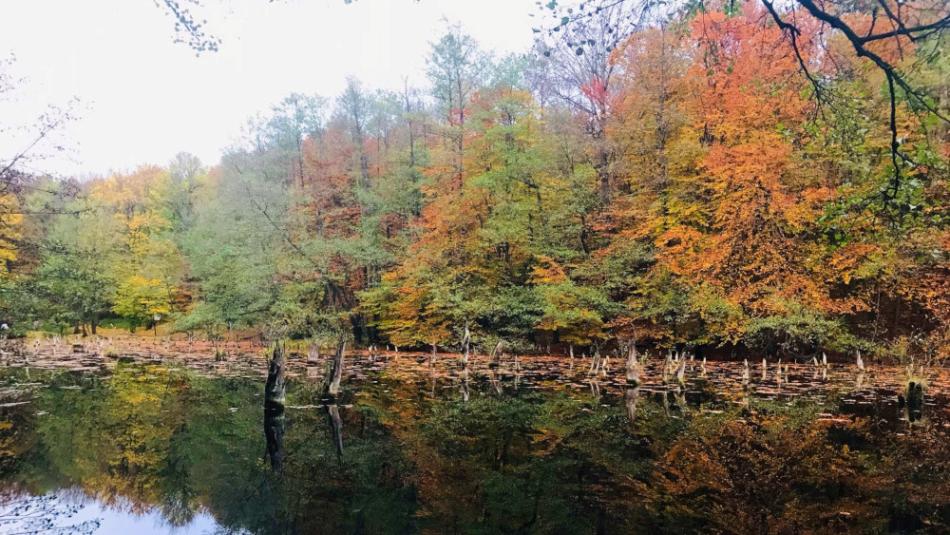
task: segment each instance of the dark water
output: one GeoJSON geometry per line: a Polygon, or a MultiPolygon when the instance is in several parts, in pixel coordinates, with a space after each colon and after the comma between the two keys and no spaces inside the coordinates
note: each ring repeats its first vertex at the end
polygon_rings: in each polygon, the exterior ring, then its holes
{"type": "Polygon", "coordinates": [[[286,411],[264,413],[260,377],[210,377],[167,367],[121,364],[103,374],[7,369],[0,376],[0,533],[31,533],[677,533],[950,532],[950,448],[945,399],[931,394],[919,415],[899,405],[893,382],[842,375],[816,384],[809,370],[793,371],[783,385],[762,381],[751,394],[734,385],[738,370],[721,368],[704,378],[694,376],[684,388],[647,385],[635,390],[609,380],[588,384],[583,372],[568,376],[525,364],[521,372],[426,373],[421,367],[403,370],[370,367],[349,377],[343,398],[331,406],[322,401],[314,379],[291,378],[286,411]]]}

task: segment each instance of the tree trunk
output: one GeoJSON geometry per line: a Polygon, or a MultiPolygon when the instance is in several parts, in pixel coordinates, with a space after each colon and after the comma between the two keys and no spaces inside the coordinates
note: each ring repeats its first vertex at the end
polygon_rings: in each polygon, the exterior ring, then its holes
{"type": "Polygon", "coordinates": [[[595,347],[594,353],[591,360],[591,365],[587,375],[594,375],[598,373],[602,367],[602,358],[598,347],[595,347]]]}
{"type": "Polygon", "coordinates": [[[467,366],[469,362],[471,335],[468,325],[465,325],[463,340],[462,344],[463,346],[463,363],[467,366]]]}
{"type": "Polygon", "coordinates": [[[333,364],[331,372],[331,379],[328,385],[326,393],[334,398],[340,394],[340,385],[342,378],[343,368],[344,362],[343,362],[346,343],[345,335],[341,335],[339,339],[336,351],[333,358],[333,364]]]}
{"type": "Polygon", "coordinates": [[[626,364],[626,375],[627,383],[630,384],[635,385],[639,383],[640,373],[640,363],[639,361],[635,343],[631,343],[628,353],[626,364]]]}
{"type": "Polygon", "coordinates": [[[496,345],[492,352],[490,356],[490,361],[493,363],[497,363],[498,359],[500,358],[502,347],[503,342],[499,341],[496,345]]]}
{"type": "Polygon", "coordinates": [[[906,398],[908,418],[909,422],[914,422],[920,419],[922,415],[922,411],[924,404],[924,386],[919,382],[913,381],[909,381],[906,390],[906,398]]]}
{"type": "Polygon", "coordinates": [[[315,343],[311,343],[308,348],[307,357],[307,364],[315,364],[319,362],[320,354],[319,350],[319,346],[315,343]]]}
{"type": "Polygon", "coordinates": [[[265,407],[283,407],[285,402],[286,388],[285,378],[286,358],[283,347],[279,342],[275,342],[270,362],[268,368],[268,374],[265,386],[265,407]]]}
{"type": "MultiPolygon", "coordinates": [[[[605,206],[609,203],[611,194],[610,187],[610,171],[609,167],[610,163],[609,155],[606,147],[599,147],[594,162],[594,167],[598,176],[599,180],[598,196],[601,203],[605,206]]],[[[598,142],[604,143],[603,139],[598,142]]]]}

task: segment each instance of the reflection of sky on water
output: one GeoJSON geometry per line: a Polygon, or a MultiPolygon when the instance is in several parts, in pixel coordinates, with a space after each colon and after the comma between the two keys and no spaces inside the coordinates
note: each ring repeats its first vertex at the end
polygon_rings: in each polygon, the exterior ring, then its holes
{"type": "Polygon", "coordinates": [[[0,504],[0,520],[0,533],[89,533],[108,535],[207,535],[223,532],[212,516],[205,512],[199,512],[186,524],[179,526],[170,525],[159,510],[153,509],[141,514],[133,513],[125,505],[108,506],[87,497],[77,490],[67,490],[41,497],[17,498],[13,504],[0,504]],[[34,511],[42,510],[44,514],[40,516],[32,515],[19,519],[10,513],[13,506],[28,506],[36,503],[34,511]],[[42,518],[55,517],[51,525],[37,530],[40,526],[38,521],[42,518]]]}
{"type": "Polygon", "coordinates": [[[87,520],[100,519],[100,524],[95,534],[134,534],[138,535],[151,534],[197,535],[214,533],[219,530],[217,524],[211,516],[206,513],[201,513],[197,515],[188,523],[182,526],[172,526],[167,523],[160,512],[153,510],[141,515],[139,515],[105,507],[95,501],[88,501],[74,518],[80,522],[87,520]]]}

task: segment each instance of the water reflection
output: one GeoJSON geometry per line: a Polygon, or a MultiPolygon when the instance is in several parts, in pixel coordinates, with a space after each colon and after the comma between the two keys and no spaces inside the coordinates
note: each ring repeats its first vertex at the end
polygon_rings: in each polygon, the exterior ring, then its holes
{"type": "Polygon", "coordinates": [[[0,380],[5,403],[0,408],[0,488],[5,511],[24,503],[39,509],[48,503],[79,504],[72,516],[48,511],[39,516],[91,531],[119,525],[134,526],[134,533],[166,532],[168,527],[255,533],[488,533],[789,532],[946,530],[950,516],[950,455],[947,451],[946,399],[934,398],[914,386],[898,393],[857,384],[854,373],[847,374],[823,397],[806,395],[796,378],[810,375],[811,369],[777,371],[745,390],[741,366],[728,373],[710,363],[709,377],[667,385],[644,383],[634,386],[588,375],[581,365],[575,377],[534,370],[526,363],[443,372],[429,369],[423,359],[423,374],[385,370],[351,383],[333,403],[326,403],[318,380],[282,378],[263,389],[259,378],[208,378],[155,366],[121,366],[108,376],[43,372],[8,371],[0,380]],[[278,397],[275,383],[287,387],[278,397]]]}
{"type": "Polygon", "coordinates": [[[285,409],[281,406],[274,407],[265,407],[263,424],[266,443],[267,456],[273,471],[279,473],[283,470],[284,448],[284,435],[286,424],[285,409]]]}
{"type": "Polygon", "coordinates": [[[637,406],[640,394],[639,387],[633,387],[624,389],[624,398],[627,417],[632,427],[636,419],[637,406]]]}
{"type": "Polygon", "coordinates": [[[331,433],[332,442],[335,448],[338,459],[342,464],[343,460],[343,437],[342,420],[340,414],[340,410],[338,404],[331,404],[326,407],[329,422],[329,426],[331,433]]]}

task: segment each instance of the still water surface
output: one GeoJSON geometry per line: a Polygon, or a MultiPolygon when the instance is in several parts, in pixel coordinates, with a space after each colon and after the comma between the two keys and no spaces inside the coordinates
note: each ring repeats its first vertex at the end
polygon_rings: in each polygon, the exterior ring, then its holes
{"type": "Polygon", "coordinates": [[[924,407],[918,414],[899,403],[904,379],[899,369],[874,369],[862,375],[842,364],[823,374],[809,365],[794,365],[782,379],[754,367],[750,387],[741,385],[741,364],[711,363],[705,377],[691,364],[686,386],[664,385],[653,366],[640,388],[626,387],[617,372],[590,382],[583,366],[540,359],[460,370],[452,361],[429,371],[423,356],[351,361],[343,398],[331,404],[320,396],[320,368],[297,364],[290,381],[286,411],[264,413],[263,380],[257,373],[198,370],[124,362],[94,372],[5,368],[0,376],[0,533],[598,533],[649,533],[948,532],[950,528],[950,423],[944,377],[932,373],[924,407]]]}

